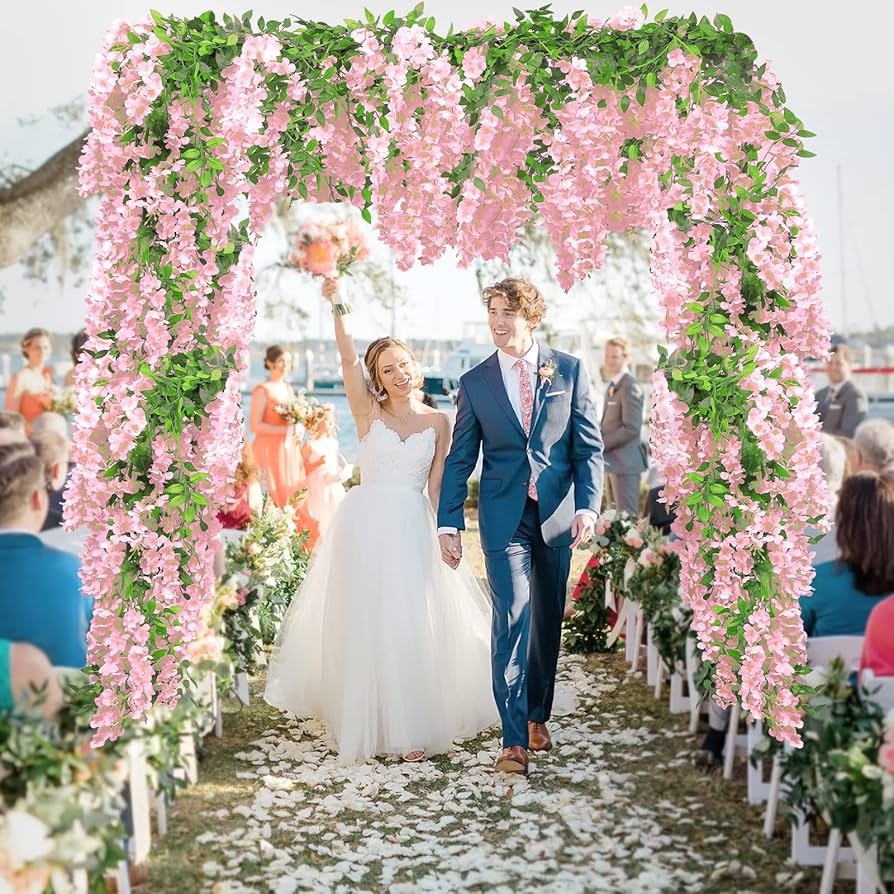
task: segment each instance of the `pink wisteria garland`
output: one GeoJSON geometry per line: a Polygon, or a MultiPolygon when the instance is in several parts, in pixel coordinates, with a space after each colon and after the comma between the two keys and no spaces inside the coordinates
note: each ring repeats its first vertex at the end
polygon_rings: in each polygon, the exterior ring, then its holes
{"type": "Polygon", "coordinates": [[[823,509],[816,421],[802,361],[825,351],[829,333],[819,301],[818,252],[792,172],[803,150],[802,133],[769,69],[750,63],[750,44],[719,16],[716,26],[693,18],[646,24],[642,13],[628,8],[604,25],[578,14],[557,23],[543,10],[520,15],[515,26],[485,24],[442,39],[420,13],[344,25],[268,23],[253,33],[247,19],[216,22],[210,13],[187,22],[158,16],[135,26],[115,25],[98,60],[90,97],[91,132],[81,165],[82,189],[103,194],[98,224],[98,259],[88,306],[88,346],[96,362],[80,366],[74,473],[66,523],[89,527],[82,579],[97,601],[89,658],[101,690],[95,720],[97,742],[116,736],[125,717],[141,718],[153,701],[174,702],[187,647],[200,631],[200,610],[213,594],[210,565],[216,527],[214,515],[237,462],[242,440],[239,388],[254,317],[252,246],[278,198],[345,199],[377,214],[381,237],[394,248],[400,266],[433,261],[453,246],[463,262],[506,255],[518,229],[538,210],[557,252],[559,280],[567,287],[600,265],[606,233],[641,226],[652,232],[652,272],[673,351],[656,375],[652,442],[672,500],[679,500],[683,592],[723,703],[738,697],[753,716],[767,716],[773,733],[797,744],[800,706],[795,671],[805,658],[796,600],[811,584],[806,527],[823,509]]]}

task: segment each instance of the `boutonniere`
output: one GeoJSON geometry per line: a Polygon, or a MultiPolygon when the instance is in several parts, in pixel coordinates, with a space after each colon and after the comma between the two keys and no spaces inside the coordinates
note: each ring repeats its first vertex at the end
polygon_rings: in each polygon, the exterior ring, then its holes
{"type": "Polygon", "coordinates": [[[557,371],[557,367],[554,360],[550,359],[539,367],[538,373],[540,380],[541,386],[546,385],[552,381],[557,371]]]}

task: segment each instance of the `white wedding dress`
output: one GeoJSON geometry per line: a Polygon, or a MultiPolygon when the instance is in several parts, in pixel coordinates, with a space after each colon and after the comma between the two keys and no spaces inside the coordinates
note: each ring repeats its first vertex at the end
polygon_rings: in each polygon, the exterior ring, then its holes
{"type": "Polygon", "coordinates": [[[351,489],[336,510],[326,534],[314,552],[308,572],[282,624],[269,666],[265,698],[272,705],[301,717],[322,718],[343,762],[358,762],[374,755],[401,754],[423,749],[430,754],[447,752],[455,739],[469,737],[498,722],[491,686],[489,601],[465,565],[454,572],[441,561],[430,500],[423,494],[437,442],[434,427],[412,434],[404,441],[378,418],[360,443],[361,485],[351,489]]]}

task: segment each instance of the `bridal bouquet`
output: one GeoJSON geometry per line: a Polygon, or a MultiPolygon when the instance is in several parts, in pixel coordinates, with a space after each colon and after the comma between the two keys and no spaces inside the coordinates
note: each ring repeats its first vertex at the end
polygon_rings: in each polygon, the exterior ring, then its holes
{"type": "Polygon", "coordinates": [[[76,406],[74,389],[70,388],[63,388],[57,390],[50,406],[50,411],[65,416],[73,414],[76,406]]]}
{"type": "Polygon", "coordinates": [[[368,255],[368,247],[364,233],[357,222],[349,218],[341,219],[305,221],[297,235],[289,260],[291,264],[313,275],[329,278],[349,273],[349,269],[354,262],[364,260],[368,255]]]}
{"type": "Polygon", "coordinates": [[[277,403],[274,408],[277,414],[286,421],[293,424],[305,426],[308,416],[312,409],[312,403],[302,394],[293,400],[285,403],[277,403]]]}

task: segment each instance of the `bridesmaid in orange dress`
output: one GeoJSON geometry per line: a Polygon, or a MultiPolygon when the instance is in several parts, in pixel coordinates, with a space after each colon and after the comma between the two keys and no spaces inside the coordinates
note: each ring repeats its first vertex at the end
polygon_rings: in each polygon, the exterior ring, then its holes
{"type": "Polygon", "coordinates": [[[266,351],[264,364],[269,373],[269,380],[256,386],[252,394],[250,407],[249,428],[255,435],[253,446],[256,461],[265,474],[268,492],[278,507],[284,507],[292,496],[304,486],[305,478],[300,439],[296,436],[295,427],[276,412],[275,405],[290,402],[296,398],[286,376],[291,367],[291,355],[278,345],[271,345],[266,351]]]}
{"type": "Polygon", "coordinates": [[[25,434],[31,434],[31,424],[35,418],[50,409],[55,393],[51,369],[46,364],[52,351],[49,333],[44,328],[32,328],[27,331],[21,340],[21,349],[26,361],[26,365],[12,376],[6,391],[4,410],[18,412],[23,416],[25,421],[25,434]]]}

